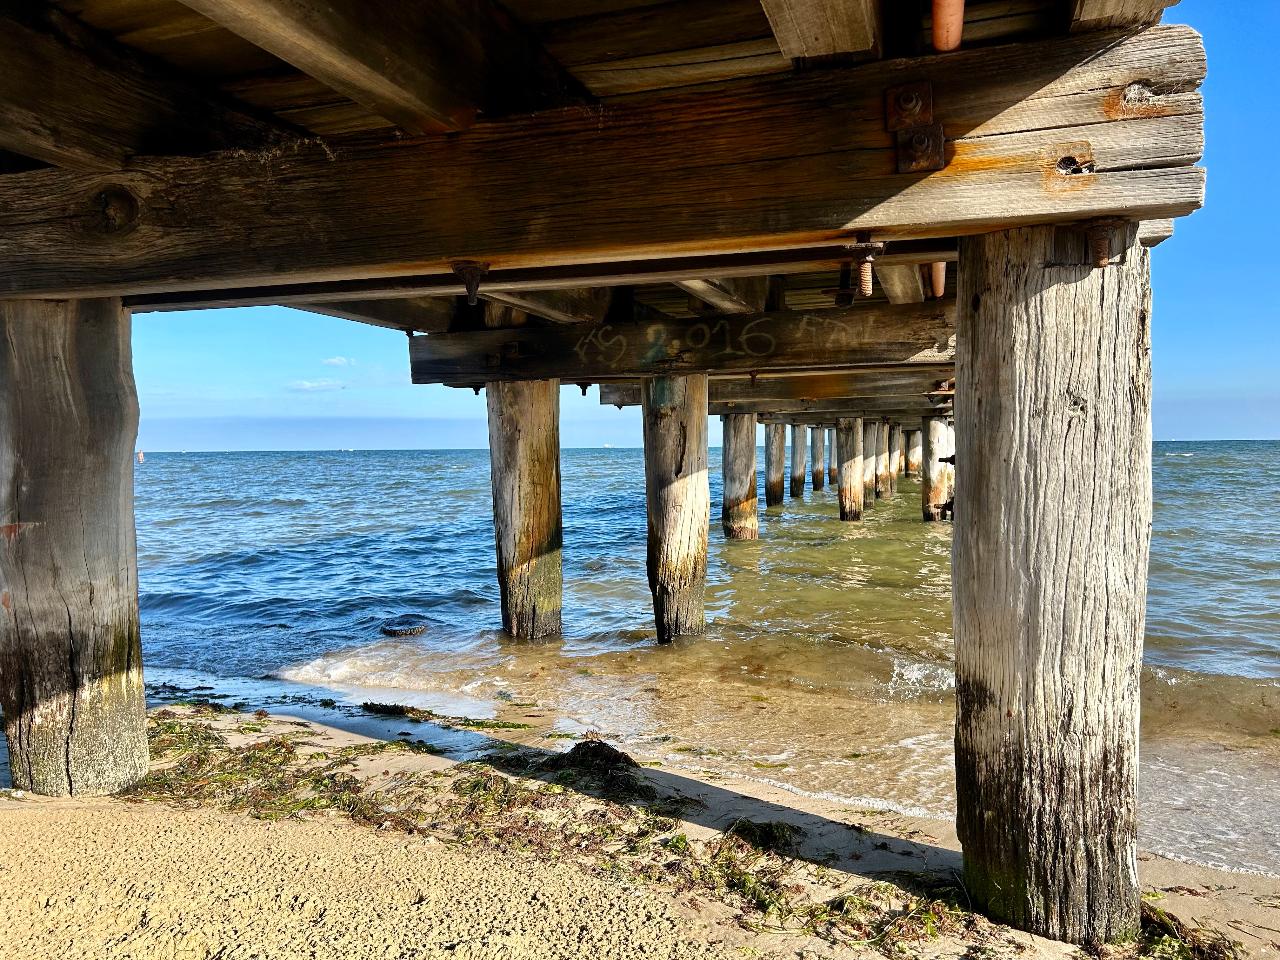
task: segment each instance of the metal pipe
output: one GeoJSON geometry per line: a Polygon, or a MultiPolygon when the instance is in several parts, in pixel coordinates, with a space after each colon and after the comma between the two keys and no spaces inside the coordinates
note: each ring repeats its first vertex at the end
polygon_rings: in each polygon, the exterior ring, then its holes
{"type": "Polygon", "coordinates": [[[932,39],[934,48],[941,53],[957,50],[961,46],[964,23],[964,0],[933,0],[932,11],[932,39]]]}
{"type": "Polygon", "coordinates": [[[940,300],[945,294],[947,266],[946,262],[935,262],[931,264],[931,271],[930,284],[933,297],[940,300]]]}

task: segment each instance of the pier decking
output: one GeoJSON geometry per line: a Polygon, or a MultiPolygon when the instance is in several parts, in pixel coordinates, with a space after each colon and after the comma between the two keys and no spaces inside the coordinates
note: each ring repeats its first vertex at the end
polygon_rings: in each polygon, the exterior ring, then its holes
{"type": "Polygon", "coordinates": [[[922,520],[953,516],[959,822],[968,892],[994,916],[1038,933],[1089,945],[1126,937],[1137,929],[1135,785],[1138,695],[1150,513],[1150,249],[1203,202],[1203,43],[1191,29],[1158,23],[1170,0],[979,0],[926,3],[871,0],[437,0],[35,0],[0,12],[0,454],[4,544],[0,556],[0,694],[16,786],[50,795],[107,793],[132,783],[147,767],[131,485],[137,413],[129,346],[130,311],[283,304],[402,332],[413,382],[487,389],[496,541],[505,629],[528,640],[560,631],[559,383],[601,384],[601,402],[644,408],[650,573],[658,641],[701,634],[708,534],[707,415],[726,417],[724,530],[729,537],[757,536],[755,423],[766,424],[766,507],[782,503],[786,428],[791,428],[790,496],[835,479],[842,521],[856,523],[909,472],[920,475],[922,520]]]}

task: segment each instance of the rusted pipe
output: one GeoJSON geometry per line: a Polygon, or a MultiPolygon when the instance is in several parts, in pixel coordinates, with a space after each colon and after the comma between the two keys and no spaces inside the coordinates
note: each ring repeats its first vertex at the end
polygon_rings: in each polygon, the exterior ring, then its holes
{"type": "Polygon", "coordinates": [[[930,283],[932,295],[936,299],[941,299],[945,294],[946,282],[947,264],[944,260],[931,263],[930,276],[930,283]]]}
{"type": "Polygon", "coordinates": [[[961,46],[964,23],[964,0],[933,0],[932,11],[932,39],[934,48],[941,53],[957,50],[961,46]]]}

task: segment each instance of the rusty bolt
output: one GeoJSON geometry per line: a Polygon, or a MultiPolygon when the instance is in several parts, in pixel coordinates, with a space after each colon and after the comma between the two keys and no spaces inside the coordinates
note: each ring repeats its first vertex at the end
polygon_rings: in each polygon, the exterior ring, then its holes
{"type": "Polygon", "coordinates": [[[914,115],[919,113],[923,106],[923,102],[918,92],[913,90],[902,90],[897,97],[897,106],[902,113],[908,115],[914,115]]]}

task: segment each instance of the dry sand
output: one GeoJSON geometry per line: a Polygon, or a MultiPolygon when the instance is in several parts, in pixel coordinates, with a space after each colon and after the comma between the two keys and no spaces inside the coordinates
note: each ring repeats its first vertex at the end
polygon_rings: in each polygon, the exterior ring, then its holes
{"type": "MultiPolygon", "coordinates": [[[[198,960],[326,958],[524,958],[843,957],[876,955],[877,945],[837,945],[807,933],[769,931],[765,918],[742,911],[735,899],[669,883],[635,880],[621,870],[584,861],[583,847],[534,856],[510,852],[480,836],[461,843],[354,824],[342,816],[315,815],[272,822],[235,814],[115,800],[68,801],[27,798],[0,799],[0,957],[4,960],[100,958],[198,960]]],[[[817,882],[827,890],[859,889],[873,878],[948,874],[960,866],[949,824],[848,808],[759,784],[650,768],[642,774],[661,794],[698,799],[677,827],[695,844],[714,844],[735,820],[792,823],[801,830],[792,870],[797,883],[817,882]]],[[[1224,929],[1256,957],[1280,956],[1280,880],[1215,871],[1144,855],[1140,866],[1144,886],[1176,915],[1224,929]]],[[[896,952],[919,957],[1049,958],[1079,955],[1070,948],[985,923],[896,944],[896,952]]],[[[306,737],[306,750],[332,750],[369,741],[356,735],[280,717],[264,720],[226,714],[200,718],[223,732],[232,746],[283,733],[306,737]]],[[[429,754],[401,751],[364,757],[350,766],[358,775],[383,784],[416,777],[441,782],[456,771],[452,762],[429,754]]],[[[600,804],[571,790],[556,795],[558,829],[599,812],[600,804]]]]}

